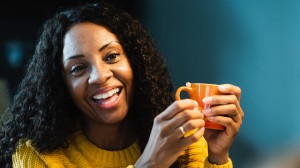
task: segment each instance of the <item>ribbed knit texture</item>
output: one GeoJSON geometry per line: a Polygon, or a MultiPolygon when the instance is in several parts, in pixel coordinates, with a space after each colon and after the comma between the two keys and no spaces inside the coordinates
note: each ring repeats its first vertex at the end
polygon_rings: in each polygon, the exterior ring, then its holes
{"type": "Polygon", "coordinates": [[[204,167],[207,168],[232,168],[233,166],[232,167],[232,162],[230,158],[229,160],[226,164],[222,165],[218,165],[209,163],[208,159],[206,158],[205,162],[204,163],[204,167]]]}
{"type": "MultiPolygon", "coordinates": [[[[110,151],[101,149],[96,146],[86,139],[82,131],[79,131],[71,138],[69,147],[65,149],[61,148],[47,153],[38,153],[31,145],[29,140],[24,144],[20,144],[16,152],[12,155],[13,163],[13,167],[22,168],[28,168],[33,167],[40,168],[45,167],[54,168],[64,168],[66,167],[71,168],[75,167],[86,168],[119,168],[126,167],[130,165],[133,165],[140,156],[141,155],[139,147],[137,142],[125,149],[116,151],[110,151]]],[[[188,167],[195,167],[202,168],[200,167],[219,168],[232,168],[232,164],[231,161],[224,165],[216,165],[210,164],[207,160],[207,144],[204,138],[201,138],[198,142],[191,145],[189,150],[191,163],[189,163],[188,167]]]]}

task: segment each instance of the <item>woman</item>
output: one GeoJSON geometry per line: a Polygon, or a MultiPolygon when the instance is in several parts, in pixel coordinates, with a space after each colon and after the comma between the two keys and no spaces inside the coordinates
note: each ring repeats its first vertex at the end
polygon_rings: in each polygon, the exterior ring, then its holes
{"type": "Polygon", "coordinates": [[[172,84],[165,64],[156,49],[150,37],[140,24],[125,12],[105,3],[88,4],[64,11],[59,13],[45,23],[37,45],[35,53],[28,66],[27,71],[12,104],[8,109],[11,119],[4,124],[1,131],[1,151],[4,155],[1,159],[0,165],[19,167],[149,167],[207,167],[211,166],[226,167],[233,167],[229,157],[229,149],[242,123],[243,113],[239,103],[240,89],[232,85],[222,85],[218,88],[227,96],[217,96],[207,100],[207,104],[216,105],[204,113],[209,119],[226,127],[225,131],[204,130],[203,114],[197,110],[198,104],[190,99],[174,101],[172,84]],[[186,132],[198,128],[197,132],[187,137],[183,135],[179,127],[183,127],[186,132]]]}

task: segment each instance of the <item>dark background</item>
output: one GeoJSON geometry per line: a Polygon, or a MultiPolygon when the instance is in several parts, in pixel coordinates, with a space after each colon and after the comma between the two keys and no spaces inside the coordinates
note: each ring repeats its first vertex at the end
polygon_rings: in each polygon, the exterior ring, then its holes
{"type": "MultiPolygon", "coordinates": [[[[0,79],[4,79],[7,83],[9,88],[9,94],[13,95],[22,76],[24,71],[24,67],[29,57],[33,54],[34,48],[37,38],[39,29],[45,21],[47,19],[52,16],[55,12],[65,8],[80,4],[87,2],[93,2],[95,1],[65,0],[37,1],[10,0],[0,5],[0,79]],[[17,62],[16,60],[14,65],[7,59],[14,54],[19,56],[17,62]]],[[[109,0],[113,3],[122,8],[126,10],[130,13],[136,18],[140,18],[140,7],[143,1],[133,0],[109,0]]]]}
{"type": "MultiPolygon", "coordinates": [[[[153,37],[159,50],[166,59],[176,88],[188,82],[223,83],[229,83],[242,87],[242,93],[241,104],[245,113],[242,127],[231,149],[230,154],[236,168],[263,167],[254,165],[266,162],[276,163],[276,156],[281,159],[290,158],[290,151],[298,151],[298,155],[293,156],[300,156],[300,133],[299,124],[300,114],[299,110],[300,80],[300,0],[254,0],[248,1],[228,0],[109,0],[125,9],[135,17],[139,19],[153,37]]],[[[0,88],[4,80],[8,89],[0,89],[0,113],[9,100],[5,101],[5,97],[10,97],[13,93],[22,76],[24,64],[28,58],[32,55],[36,40],[38,30],[44,21],[54,13],[62,8],[88,1],[70,0],[22,1],[11,0],[0,4],[0,88]]]]}

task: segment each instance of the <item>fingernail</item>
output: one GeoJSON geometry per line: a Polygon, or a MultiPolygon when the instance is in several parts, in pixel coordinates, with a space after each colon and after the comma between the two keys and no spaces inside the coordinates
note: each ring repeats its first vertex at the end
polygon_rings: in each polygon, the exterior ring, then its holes
{"type": "Polygon", "coordinates": [[[195,106],[199,107],[197,106],[199,106],[197,101],[194,101],[195,106]]]}
{"type": "Polygon", "coordinates": [[[214,121],[215,117],[207,117],[207,120],[210,121],[214,121]]]}
{"type": "Polygon", "coordinates": [[[200,110],[198,109],[200,108],[196,107],[192,110],[200,110]]]}
{"type": "Polygon", "coordinates": [[[226,90],[228,87],[225,85],[220,85],[219,88],[219,90],[226,90]]]}
{"type": "Polygon", "coordinates": [[[205,109],[201,111],[205,114],[207,114],[211,113],[211,109],[205,109]]]}
{"type": "Polygon", "coordinates": [[[212,101],[212,97],[205,97],[202,101],[205,103],[211,102],[212,101]]]}

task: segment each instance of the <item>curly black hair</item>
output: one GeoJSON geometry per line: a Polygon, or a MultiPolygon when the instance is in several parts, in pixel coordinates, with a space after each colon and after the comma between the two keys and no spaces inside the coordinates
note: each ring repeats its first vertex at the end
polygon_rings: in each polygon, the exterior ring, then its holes
{"type": "Polygon", "coordinates": [[[115,34],[123,47],[129,59],[134,75],[134,90],[133,103],[129,113],[130,118],[134,124],[139,140],[141,150],[143,151],[149,138],[154,118],[174,101],[173,92],[173,87],[169,73],[163,59],[157,50],[153,41],[150,36],[138,21],[122,10],[114,7],[107,3],[102,2],[100,3],[90,3],[60,12],[45,22],[41,30],[34,54],[28,63],[26,72],[24,77],[11,104],[6,112],[10,115],[9,119],[2,122],[0,134],[0,165],[4,165],[4,167],[11,167],[12,163],[12,155],[15,151],[18,144],[30,140],[35,149],[41,152],[51,151],[60,147],[68,147],[67,139],[73,133],[73,129],[80,116],[80,112],[69,98],[70,97],[63,79],[62,67],[61,62],[64,34],[75,24],[83,22],[90,22],[107,27],[111,32],[115,34]]]}

